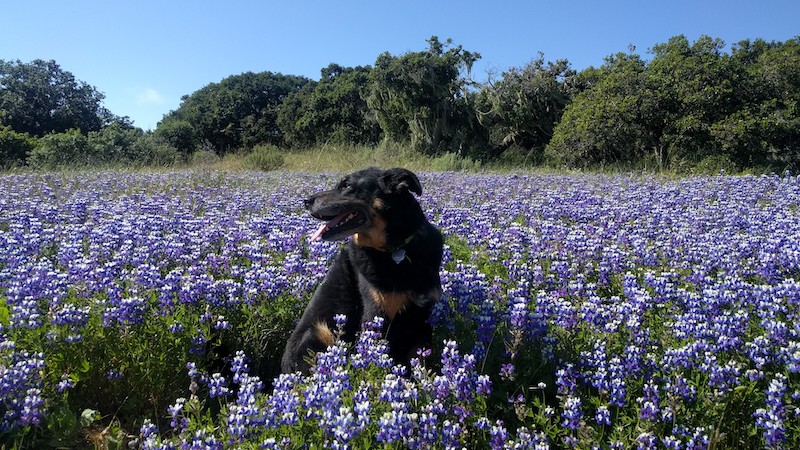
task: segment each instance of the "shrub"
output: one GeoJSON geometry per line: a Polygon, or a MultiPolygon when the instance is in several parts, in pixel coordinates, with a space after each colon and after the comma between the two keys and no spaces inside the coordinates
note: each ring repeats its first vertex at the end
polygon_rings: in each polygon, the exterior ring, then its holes
{"type": "Polygon", "coordinates": [[[254,170],[267,171],[274,170],[283,167],[284,163],[284,157],[278,148],[272,145],[257,145],[245,158],[245,168],[254,170]]]}
{"type": "Polygon", "coordinates": [[[73,165],[87,165],[92,163],[90,156],[87,137],[78,130],[73,129],[62,133],[54,133],[46,135],[39,139],[38,145],[30,154],[28,158],[28,164],[32,167],[39,169],[48,169],[73,165]]]}
{"type": "Polygon", "coordinates": [[[715,175],[721,173],[729,174],[738,172],[738,166],[726,155],[714,155],[706,157],[699,161],[695,167],[695,172],[702,174],[715,175]]]}
{"type": "Polygon", "coordinates": [[[23,163],[28,156],[37,145],[37,140],[26,133],[18,133],[9,127],[0,127],[0,167],[17,165],[23,163]]]}
{"type": "Polygon", "coordinates": [[[454,153],[448,152],[436,157],[431,160],[430,170],[439,171],[476,171],[481,169],[481,162],[467,157],[462,157],[454,153]]]}
{"type": "Polygon", "coordinates": [[[145,165],[156,166],[172,166],[181,162],[185,162],[186,156],[165,140],[158,137],[152,133],[148,133],[136,140],[131,147],[131,158],[135,161],[145,165]]]}
{"type": "Polygon", "coordinates": [[[219,156],[212,151],[206,150],[198,150],[191,154],[190,163],[192,166],[196,166],[203,167],[210,166],[216,163],[220,160],[219,156]]]}

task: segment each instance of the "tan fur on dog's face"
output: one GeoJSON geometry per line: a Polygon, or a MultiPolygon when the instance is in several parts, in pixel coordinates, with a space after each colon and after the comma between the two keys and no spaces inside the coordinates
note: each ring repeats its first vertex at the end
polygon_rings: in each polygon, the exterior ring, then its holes
{"type": "Polygon", "coordinates": [[[362,247],[369,247],[379,249],[385,248],[387,244],[386,235],[386,223],[380,214],[373,210],[372,215],[372,224],[368,229],[354,234],[353,237],[355,244],[362,247]]]}

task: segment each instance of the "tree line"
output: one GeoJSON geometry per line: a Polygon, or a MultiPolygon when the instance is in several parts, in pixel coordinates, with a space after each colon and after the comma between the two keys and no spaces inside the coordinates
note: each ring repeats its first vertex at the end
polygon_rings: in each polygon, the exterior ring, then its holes
{"type": "Polygon", "coordinates": [[[426,155],[452,154],[471,159],[582,168],[608,165],[679,170],[708,166],[735,170],[751,168],[798,171],[800,159],[800,37],[781,42],[746,40],[726,48],[725,42],[704,35],[693,42],[681,35],[650,48],[648,60],[632,49],[606,57],[602,66],[575,71],[567,60],[546,61],[541,54],[524,66],[510,68],[476,83],[470,70],[481,54],[433,37],[427,40],[427,49],[396,55],[381,53],[372,66],[343,67],[334,63],[322,69],[318,82],[305,77],[268,72],[235,74],[183,97],[179,108],[166,114],[152,133],[133,127],[128,118],[115,116],[102,106],[103,95],[95,88],[76,79],[52,61],[10,62],[0,60],[0,164],[42,167],[74,163],[120,162],[163,164],[184,160],[198,150],[223,155],[268,145],[287,150],[332,145],[377,145],[383,142],[396,143],[426,155]]]}

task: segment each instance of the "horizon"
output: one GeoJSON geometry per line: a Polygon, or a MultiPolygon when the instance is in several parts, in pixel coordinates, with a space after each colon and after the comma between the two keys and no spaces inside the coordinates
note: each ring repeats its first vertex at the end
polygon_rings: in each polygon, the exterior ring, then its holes
{"type": "Polygon", "coordinates": [[[724,40],[727,48],[743,40],[784,41],[799,36],[800,3],[783,0],[765,3],[712,1],[699,5],[685,0],[642,5],[632,1],[613,1],[602,5],[582,0],[561,5],[520,2],[488,6],[474,1],[430,4],[416,0],[395,5],[353,1],[336,4],[317,4],[300,13],[288,5],[268,5],[247,1],[220,6],[208,3],[197,4],[184,1],[162,4],[150,0],[134,4],[113,4],[91,0],[68,4],[25,3],[5,6],[7,22],[0,30],[0,60],[15,61],[52,60],[105,95],[104,106],[116,115],[129,117],[136,126],[149,131],[186,96],[209,84],[240,73],[268,71],[319,79],[320,70],[333,62],[347,67],[372,65],[383,51],[394,55],[427,49],[426,39],[434,35],[482,55],[473,68],[473,77],[479,80],[492,70],[498,74],[512,67],[522,67],[543,52],[545,60],[567,59],[575,70],[601,66],[605,57],[635,47],[635,52],[647,58],[649,48],[682,34],[692,42],[703,35],[724,40]]]}

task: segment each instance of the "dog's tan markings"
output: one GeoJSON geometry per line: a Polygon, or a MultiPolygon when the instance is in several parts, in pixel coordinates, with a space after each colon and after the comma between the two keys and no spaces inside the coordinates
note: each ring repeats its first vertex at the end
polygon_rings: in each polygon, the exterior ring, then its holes
{"type": "Polygon", "coordinates": [[[382,308],[386,312],[390,319],[403,310],[407,304],[411,301],[411,293],[407,291],[395,292],[384,292],[374,288],[375,287],[370,287],[370,293],[374,302],[382,308]]]}
{"type": "Polygon", "coordinates": [[[325,322],[319,321],[314,325],[315,333],[317,338],[321,343],[327,347],[331,346],[335,343],[335,338],[333,333],[325,322]]]}
{"type": "Polygon", "coordinates": [[[373,212],[372,217],[372,225],[366,230],[354,234],[353,238],[356,245],[363,247],[370,247],[378,249],[382,249],[386,247],[386,222],[380,214],[373,212]]]}
{"type": "Polygon", "coordinates": [[[383,208],[385,204],[383,200],[381,198],[377,198],[377,196],[373,201],[373,207],[378,210],[382,209],[383,208]]]}

